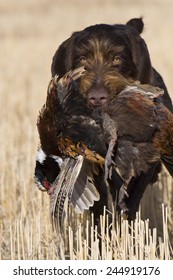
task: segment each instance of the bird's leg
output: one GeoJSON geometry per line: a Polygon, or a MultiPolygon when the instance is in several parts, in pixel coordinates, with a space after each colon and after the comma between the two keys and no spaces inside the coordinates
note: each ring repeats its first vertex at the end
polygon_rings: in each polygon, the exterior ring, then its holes
{"type": "Polygon", "coordinates": [[[115,121],[112,120],[110,116],[106,113],[107,114],[104,114],[103,124],[103,128],[107,135],[109,135],[109,144],[106,156],[105,157],[105,174],[104,179],[105,177],[105,181],[108,185],[108,179],[111,178],[112,172],[112,164],[114,164],[113,159],[112,161],[113,151],[116,143],[117,137],[117,130],[115,121]]]}
{"type": "Polygon", "coordinates": [[[105,159],[105,182],[107,182],[107,180],[111,178],[112,174],[112,164],[114,163],[112,159],[113,154],[113,150],[116,143],[116,139],[118,138],[114,137],[111,137],[109,144],[109,145],[105,159]]]}
{"type": "Polygon", "coordinates": [[[132,173],[133,175],[133,168],[131,168],[131,171],[128,177],[128,179],[124,180],[124,182],[121,187],[119,191],[118,200],[118,205],[121,211],[122,209],[125,213],[126,212],[129,210],[126,204],[125,200],[126,196],[128,199],[129,195],[127,191],[127,188],[133,176],[132,173]]]}

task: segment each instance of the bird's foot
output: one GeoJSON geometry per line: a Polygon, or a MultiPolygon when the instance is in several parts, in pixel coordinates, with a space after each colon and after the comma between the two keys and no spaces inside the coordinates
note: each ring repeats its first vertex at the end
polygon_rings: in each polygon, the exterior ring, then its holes
{"type": "Polygon", "coordinates": [[[127,191],[127,186],[124,184],[123,184],[120,189],[119,192],[119,200],[120,202],[124,200],[125,197],[129,197],[129,195],[127,191]]]}
{"type": "Polygon", "coordinates": [[[104,162],[105,170],[104,179],[106,183],[107,184],[108,184],[108,180],[111,179],[112,175],[112,165],[113,165],[115,164],[112,159],[112,155],[109,155],[108,152],[105,158],[105,164],[104,162]]]}
{"type": "Polygon", "coordinates": [[[128,199],[129,195],[130,194],[128,194],[126,185],[122,185],[119,191],[118,200],[118,208],[124,212],[128,212],[129,209],[128,208],[125,201],[126,196],[128,199]]]}
{"type": "Polygon", "coordinates": [[[118,202],[117,206],[117,210],[119,213],[124,212],[122,213],[128,214],[129,210],[125,202],[123,200],[122,202],[118,202]]]}

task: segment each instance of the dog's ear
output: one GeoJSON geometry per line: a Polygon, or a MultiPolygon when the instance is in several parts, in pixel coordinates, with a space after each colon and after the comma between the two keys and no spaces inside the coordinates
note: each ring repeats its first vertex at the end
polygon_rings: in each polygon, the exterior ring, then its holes
{"type": "Polygon", "coordinates": [[[52,60],[51,71],[53,77],[56,74],[60,76],[61,77],[67,72],[71,70],[72,66],[72,62],[74,47],[74,40],[76,36],[74,35],[78,32],[74,32],[71,37],[64,41],[59,47],[55,53],[52,60]]]}
{"type": "Polygon", "coordinates": [[[62,73],[66,72],[65,69],[66,68],[65,66],[66,62],[65,64],[65,59],[67,56],[67,52],[70,39],[68,39],[65,41],[59,46],[52,59],[52,63],[51,68],[52,76],[56,76],[54,75],[56,74],[61,76],[62,73]]]}
{"type": "MultiPolygon", "coordinates": [[[[140,28],[138,28],[138,30],[132,26],[130,23],[130,28],[128,28],[126,29],[126,33],[130,42],[131,45],[131,49],[132,57],[137,69],[137,79],[142,83],[151,83],[151,82],[153,78],[153,69],[151,63],[149,52],[146,44],[139,34],[140,28]]],[[[131,22],[137,21],[136,20],[136,19],[132,19],[131,22]]]]}
{"type": "Polygon", "coordinates": [[[137,31],[138,31],[139,34],[141,34],[143,30],[144,26],[144,24],[142,18],[134,18],[130,20],[125,24],[132,27],[137,31]]]}
{"type": "Polygon", "coordinates": [[[153,71],[151,63],[150,57],[147,46],[145,42],[142,38],[134,36],[133,37],[130,33],[129,39],[130,39],[132,50],[131,48],[133,60],[136,66],[137,70],[137,79],[142,83],[151,83],[151,82],[153,78],[153,71]]]}

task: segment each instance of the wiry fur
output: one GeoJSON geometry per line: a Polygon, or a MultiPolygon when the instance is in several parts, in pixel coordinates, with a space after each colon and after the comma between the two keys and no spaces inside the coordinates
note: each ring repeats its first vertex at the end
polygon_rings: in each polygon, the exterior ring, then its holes
{"type": "MultiPolygon", "coordinates": [[[[132,19],[125,25],[121,24],[109,25],[101,24],[88,27],[82,31],[74,32],[71,37],[61,44],[53,57],[52,68],[52,75],[62,77],[65,73],[82,65],[86,68],[86,75],[82,76],[81,80],[80,91],[85,99],[86,103],[92,106],[92,101],[93,95],[100,99],[99,94],[105,99],[103,105],[107,105],[113,93],[117,93],[122,90],[122,80],[120,84],[116,76],[119,75],[129,81],[138,80],[142,83],[147,83],[164,89],[164,95],[157,98],[172,111],[172,104],[165,85],[161,76],[152,66],[147,46],[145,42],[140,35],[143,29],[143,23],[142,19],[132,19]]],[[[140,200],[148,184],[156,181],[161,168],[160,161],[157,161],[148,168],[147,172],[140,173],[128,183],[128,188],[130,195],[126,202],[128,209],[130,209],[130,218],[134,218],[136,212],[138,208],[140,200]]],[[[101,168],[95,178],[95,183],[100,194],[100,200],[94,204],[93,211],[97,220],[102,213],[103,206],[107,204],[107,192],[104,180],[104,174],[101,168]]],[[[114,185],[119,189],[123,181],[113,175],[111,185],[113,200],[115,199],[114,185]]],[[[46,139],[47,147],[49,155],[49,146],[51,148],[53,139],[46,139]]],[[[67,106],[69,112],[72,112],[73,108],[67,106]]],[[[170,161],[169,157],[165,157],[166,162],[170,161]]],[[[73,106],[72,100],[70,105],[73,106]]],[[[87,131],[84,137],[87,136],[87,131]]]]}

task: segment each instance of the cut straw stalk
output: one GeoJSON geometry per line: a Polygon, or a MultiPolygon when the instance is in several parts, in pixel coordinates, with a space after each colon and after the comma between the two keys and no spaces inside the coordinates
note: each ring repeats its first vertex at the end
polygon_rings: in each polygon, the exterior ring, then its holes
{"type": "MultiPolygon", "coordinates": [[[[1,259],[78,259],[82,260],[93,259],[105,259],[164,259],[169,260],[171,257],[172,248],[170,246],[167,225],[167,209],[162,205],[163,213],[163,238],[157,238],[157,229],[151,230],[149,227],[149,220],[143,221],[140,217],[140,213],[138,213],[135,221],[129,224],[127,220],[121,218],[121,223],[117,223],[117,220],[113,219],[116,215],[112,214],[111,227],[110,224],[110,212],[108,216],[106,209],[101,217],[101,236],[99,236],[97,229],[94,225],[94,220],[93,215],[90,223],[88,218],[85,222],[82,216],[76,216],[75,223],[66,228],[67,233],[63,237],[59,235],[58,238],[52,230],[52,226],[49,222],[49,217],[41,217],[41,213],[31,217],[29,215],[27,220],[22,217],[11,222],[9,226],[1,224],[1,259]],[[6,239],[9,235],[10,239],[6,239]],[[63,244],[67,244],[65,248],[63,244]]],[[[75,213],[71,213],[71,216],[75,217],[75,213]]]]}

